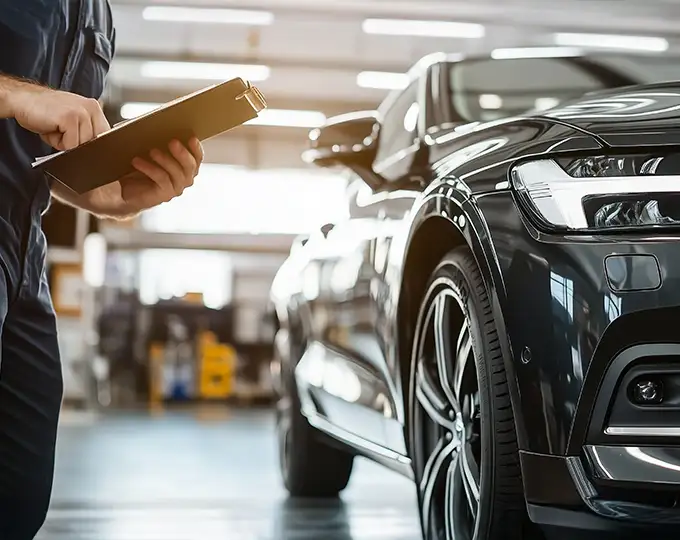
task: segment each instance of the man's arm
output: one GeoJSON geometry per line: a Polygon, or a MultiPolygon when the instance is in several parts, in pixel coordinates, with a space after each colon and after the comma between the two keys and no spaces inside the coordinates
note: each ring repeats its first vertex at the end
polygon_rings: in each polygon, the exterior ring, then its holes
{"type": "MultiPolygon", "coordinates": [[[[0,74],[0,118],[14,118],[26,128],[37,133],[47,142],[58,149],[67,149],[82,143],[110,127],[98,103],[76,95],[53,90],[35,83],[0,74]],[[39,106],[40,101],[57,102],[51,104],[57,112],[56,116],[49,113],[42,118],[37,115],[31,116],[27,108],[39,106]],[[64,101],[68,102],[66,107],[62,107],[64,101]],[[80,134],[81,124],[84,129],[80,134]],[[32,99],[38,103],[31,104],[32,99]],[[63,110],[59,111],[60,104],[63,110]]],[[[63,203],[90,211],[91,203],[88,198],[73,192],[56,181],[52,187],[52,194],[63,203]]],[[[96,213],[100,217],[113,217],[100,213],[96,213]]],[[[129,216],[116,216],[122,219],[129,216]]]]}
{"type": "Polygon", "coordinates": [[[4,119],[9,118],[14,118],[13,105],[12,97],[18,92],[27,90],[27,86],[31,84],[20,79],[14,78],[0,73],[0,118],[4,119]]]}
{"type": "Polygon", "coordinates": [[[88,141],[97,135],[110,129],[108,122],[97,100],[87,98],[72,93],[56,90],[28,81],[0,74],[0,118],[13,118],[24,128],[39,135],[46,143],[58,150],[68,150],[88,141]]]}

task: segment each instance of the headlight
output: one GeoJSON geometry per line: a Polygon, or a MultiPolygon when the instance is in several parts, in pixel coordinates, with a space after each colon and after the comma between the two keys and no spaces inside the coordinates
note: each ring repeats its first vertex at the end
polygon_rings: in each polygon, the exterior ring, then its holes
{"type": "Polygon", "coordinates": [[[665,156],[640,155],[632,156],[603,156],[527,162],[515,167],[512,172],[512,183],[524,205],[536,218],[549,228],[576,231],[595,231],[602,230],[678,226],[680,222],[680,154],[665,156]]]}

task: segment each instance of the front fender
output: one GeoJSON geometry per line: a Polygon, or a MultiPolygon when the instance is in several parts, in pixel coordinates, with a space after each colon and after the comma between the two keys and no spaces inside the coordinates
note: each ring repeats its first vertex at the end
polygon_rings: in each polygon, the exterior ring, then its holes
{"type": "MultiPolygon", "coordinates": [[[[391,277],[393,290],[398,291],[397,312],[393,320],[397,321],[395,332],[398,336],[397,342],[410,341],[411,337],[405,333],[404,307],[407,300],[403,281],[409,279],[409,255],[423,238],[418,234],[436,219],[440,225],[450,229],[453,242],[444,246],[432,245],[428,248],[437,251],[437,263],[444,254],[457,245],[468,245],[479,267],[490,302],[499,337],[502,354],[508,380],[512,406],[516,422],[518,441],[521,449],[527,448],[527,439],[512,346],[506,327],[507,298],[501,270],[484,217],[465,183],[453,178],[444,178],[431,184],[415,204],[409,219],[405,222],[401,245],[395,245],[390,267],[395,270],[391,277]]],[[[402,353],[411,348],[401,347],[402,353]]],[[[433,268],[428,268],[428,274],[433,268]]],[[[410,363],[410,357],[405,360],[410,363]]]]}

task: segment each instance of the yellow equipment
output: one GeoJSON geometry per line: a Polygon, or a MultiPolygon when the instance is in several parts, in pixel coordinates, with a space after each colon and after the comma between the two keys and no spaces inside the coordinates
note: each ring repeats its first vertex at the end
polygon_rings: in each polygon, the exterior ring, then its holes
{"type": "Polygon", "coordinates": [[[203,398],[212,399],[227,398],[232,394],[235,375],[236,361],[236,351],[232,346],[219,343],[212,332],[203,332],[199,339],[199,396],[203,398]]]}
{"type": "Polygon", "coordinates": [[[150,384],[149,395],[150,405],[156,405],[162,403],[164,396],[163,373],[165,349],[164,343],[151,343],[149,354],[150,375],[149,380],[150,384]]]}

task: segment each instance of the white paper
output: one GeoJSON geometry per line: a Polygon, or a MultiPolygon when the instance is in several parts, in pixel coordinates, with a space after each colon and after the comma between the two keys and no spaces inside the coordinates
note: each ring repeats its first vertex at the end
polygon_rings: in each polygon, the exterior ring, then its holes
{"type": "Polygon", "coordinates": [[[65,153],[65,151],[61,151],[59,152],[35,158],[34,162],[32,163],[32,167],[34,168],[45,162],[46,162],[64,153],[65,153]]]}

